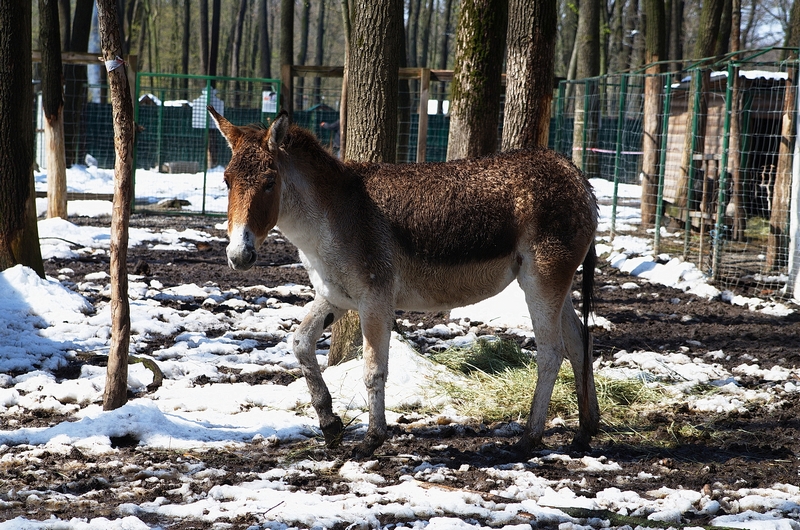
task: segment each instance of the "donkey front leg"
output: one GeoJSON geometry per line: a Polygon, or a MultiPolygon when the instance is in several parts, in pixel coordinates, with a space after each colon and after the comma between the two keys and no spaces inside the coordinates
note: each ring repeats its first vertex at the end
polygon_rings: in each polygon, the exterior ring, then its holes
{"type": "Polygon", "coordinates": [[[385,415],[385,385],[388,374],[388,366],[389,348],[393,315],[392,307],[384,307],[382,303],[377,303],[373,306],[359,311],[364,339],[364,380],[368,395],[369,417],[369,425],[364,440],[353,450],[353,457],[357,459],[368,458],[384,442],[388,435],[388,430],[385,415]]]}
{"type": "Polygon", "coordinates": [[[294,353],[301,365],[303,374],[305,376],[311,397],[311,402],[317,414],[326,445],[330,447],[336,447],[340,442],[344,427],[341,419],[333,413],[331,395],[323,379],[319,365],[316,358],[316,344],[325,328],[331,325],[343,315],[345,311],[331,304],[325,299],[318,296],[314,301],[310,311],[296,331],[294,341],[294,353]]]}

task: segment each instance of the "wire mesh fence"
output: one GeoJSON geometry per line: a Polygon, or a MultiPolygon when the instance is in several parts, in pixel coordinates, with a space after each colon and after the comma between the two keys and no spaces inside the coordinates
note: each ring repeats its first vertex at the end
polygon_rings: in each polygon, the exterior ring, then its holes
{"type": "Polygon", "coordinates": [[[227,208],[223,193],[209,193],[209,185],[222,192],[223,185],[221,174],[209,179],[209,173],[220,173],[230,160],[230,150],[207,111],[207,106],[211,106],[235,124],[266,123],[277,115],[280,92],[280,82],[272,79],[256,79],[162,74],[139,72],[136,78],[135,96],[137,101],[135,116],[137,127],[135,158],[135,209],[160,208],[166,206],[204,213],[224,213],[227,208]]]}
{"type": "Polygon", "coordinates": [[[555,106],[553,148],[569,156],[591,177],[599,177],[613,182],[611,237],[629,231],[650,234],[654,255],[678,256],[695,263],[721,287],[759,297],[792,295],[789,285],[789,215],[797,89],[793,82],[796,63],[762,63],[739,61],[671,75],[624,74],[560,84],[555,106]],[[625,225],[616,214],[622,205],[640,209],[642,225],[625,225]],[[616,191],[623,184],[641,185],[640,197],[621,199],[616,191]]]}
{"type": "MultiPolygon", "coordinates": [[[[555,92],[549,146],[571,158],[587,175],[612,181],[616,193],[605,207],[611,208],[610,238],[628,231],[649,237],[654,255],[665,254],[695,263],[722,287],[761,297],[791,294],[789,271],[791,254],[790,215],[797,204],[791,200],[795,118],[797,111],[796,62],[767,63],[745,60],[687,70],[679,74],[621,74],[576,81],[562,81],[555,92]],[[621,212],[634,210],[643,222],[631,224],[621,212]],[[626,185],[635,186],[625,194],[616,191],[626,185]]],[[[277,80],[218,78],[149,73],[138,73],[134,93],[136,99],[135,210],[159,209],[165,203],[174,210],[223,214],[227,205],[220,173],[231,155],[204,108],[211,103],[235,124],[264,123],[276,115],[281,86],[277,80]]],[[[449,73],[419,69],[401,70],[397,162],[440,161],[446,158],[449,123],[449,73]]],[[[113,169],[114,153],[111,107],[99,67],[86,63],[65,66],[65,127],[67,163],[113,169]]],[[[294,122],[312,131],[332,152],[338,153],[341,77],[296,76],[292,92],[294,122]]],[[[37,163],[44,169],[41,105],[37,105],[37,163]]],[[[37,191],[45,182],[37,175],[37,191]]]]}

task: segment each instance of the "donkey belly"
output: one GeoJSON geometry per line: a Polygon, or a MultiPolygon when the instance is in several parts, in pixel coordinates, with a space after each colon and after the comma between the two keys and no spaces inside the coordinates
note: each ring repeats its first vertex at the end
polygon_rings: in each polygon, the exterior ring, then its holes
{"type": "Polygon", "coordinates": [[[515,279],[519,271],[519,259],[515,254],[500,258],[472,263],[453,265],[435,265],[415,260],[401,259],[395,274],[396,309],[423,311],[438,311],[475,303],[499,293],[515,279]]]}

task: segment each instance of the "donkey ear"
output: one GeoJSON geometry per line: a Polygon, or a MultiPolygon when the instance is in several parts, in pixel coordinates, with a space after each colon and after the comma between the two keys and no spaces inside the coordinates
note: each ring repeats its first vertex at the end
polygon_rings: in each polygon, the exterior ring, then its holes
{"type": "Polygon", "coordinates": [[[277,151],[285,139],[289,126],[289,117],[286,110],[282,110],[269,129],[268,149],[272,152],[277,151]]]}
{"type": "Polygon", "coordinates": [[[232,150],[238,142],[242,134],[238,127],[237,127],[231,123],[215,110],[214,106],[208,105],[207,108],[218,128],[227,141],[232,150]]]}

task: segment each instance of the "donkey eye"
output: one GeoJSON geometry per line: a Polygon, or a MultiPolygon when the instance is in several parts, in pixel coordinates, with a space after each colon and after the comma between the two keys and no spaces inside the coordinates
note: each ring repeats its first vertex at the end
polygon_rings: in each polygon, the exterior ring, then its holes
{"type": "Polygon", "coordinates": [[[263,190],[268,193],[272,191],[273,191],[275,184],[275,177],[273,176],[268,176],[264,178],[263,190]]]}

